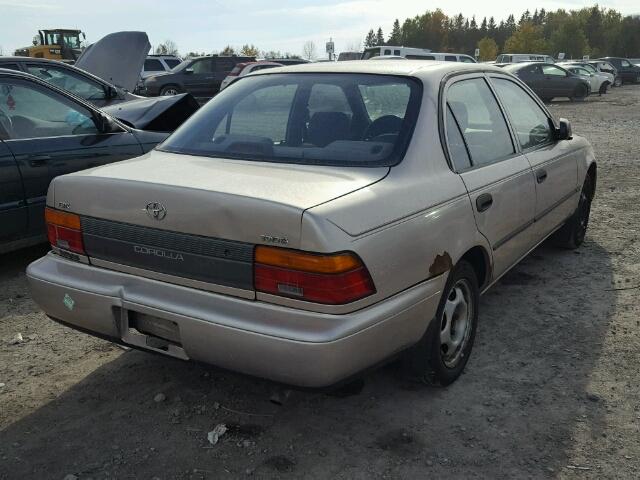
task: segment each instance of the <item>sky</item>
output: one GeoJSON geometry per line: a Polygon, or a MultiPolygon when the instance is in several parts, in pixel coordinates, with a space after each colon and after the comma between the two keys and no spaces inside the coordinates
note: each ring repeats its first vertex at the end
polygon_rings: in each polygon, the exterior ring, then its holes
{"type": "MultiPolygon", "coordinates": [[[[192,51],[204,51],[208,53],[221,50],[228,44],[238,48],[247,43],[253,44],[263,51],[275,50],[301,54],[304,43],[311,40],[315,43],[319,58],[325,56],[325,42],[333,37],[336,52],[350,50],[359,45],[370,28],[382,27],[386,37],[395,18],[402,20],[439,7],[449,16],[461,12],[468,17],[475,15],[480,20],[484,17],[494,16],[497,22],[513,12],[517,19],[524,10],[546,9],[553,10],[558,8],[575,9],[593,5],[596,1],[562,0],[510,1],[507,8],[504,0],[451,0],[438,4],[416,0],[268,0],[258,1],[236,0],[181,0],[177,1],[155,0],[0,0],[0,46],[6,55],[11,55],[16,48],[30,45],[39,28],[77,28],[85,31],[89,44],[114,31],[131,30],[146,31],[153,47],[167,39],[174,40],[182,54],[192,51]]],[[[610,0],[598,3],[603,7],[613,8],[625,14],[640,13],[640,7],[637,0],[610,0]]]]}

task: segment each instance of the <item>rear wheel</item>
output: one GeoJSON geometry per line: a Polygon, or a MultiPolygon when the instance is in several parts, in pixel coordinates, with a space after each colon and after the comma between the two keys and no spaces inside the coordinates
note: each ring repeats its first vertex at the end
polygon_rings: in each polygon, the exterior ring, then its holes
{"type": "Polygon", "coordinates": [[[610,85],[610,84],[607,80],[606,82],[602,82],[604,83],[600,86],[599,93],[600,95],[605,94],[609,91],[610,85]]]}
{"type": "Polygon", "coordinates": [[[593,179],[591,175],[587,175],[580,196],[578,206],[573,215],[567,221],[563,227],[556,233],[554,237],[556,244],[561,247],[571,249],[576,249],[582,244],[585,238],[590,215],[591,204],[595,187],[593,179]]]}
{"type": "Polygon", "coordinates": [[[570,98],[571,101],[584,101],[588,94],[588,90],[587,86],[583,85],[579,85],[575,88],[574,92],[570,98]]]}
{"type": "Polygon", "coordinates": [[[411,376],[431,385],[446,386],[455,381],[462,373],[466,365],[473,346],[477,324],[479,297],[478,280],[474,269],[468,262],[461,260],[450,273],[434,319],[430,323],[425,334],[419,343],[406,352],[403,360],[405,372],[411,376]]]}
{"type": "Polygon", "coordinates": [[[614,85],[615,87],[619,87],[622,86],[622,79],[620,77],[616,77],[614,80],[614,85]]]}
{"type": "Polygon", "coordinates": [[[179,94],[180,92],[178,87],[174,85],[168,85],[163,87],[160,91],[160,95],[163,96],[171,96],[179,94]]]}

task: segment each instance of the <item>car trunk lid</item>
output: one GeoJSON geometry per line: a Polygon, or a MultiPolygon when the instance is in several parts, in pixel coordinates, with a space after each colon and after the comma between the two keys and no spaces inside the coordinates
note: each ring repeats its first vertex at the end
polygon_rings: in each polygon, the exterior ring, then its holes
{"type": "Polygon", "coordinates": [[[81,216],[86,252],[91,259],[158,273],[243,290],[253,290],[253,248],[255,244],[275,244],[299,249],[302,215],[305,210],[367,186],[383,178],[389,168],[344,168],[268,163],[206,158],[153,151],[145,156],[57,178],[54,182],[49,202],[52,207],[63,205],[81,216]]]}

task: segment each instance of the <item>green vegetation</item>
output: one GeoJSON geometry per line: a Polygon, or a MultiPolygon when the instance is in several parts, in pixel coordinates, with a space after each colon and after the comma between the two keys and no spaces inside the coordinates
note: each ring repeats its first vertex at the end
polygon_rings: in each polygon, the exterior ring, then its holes
{"type": "Polygon", "coordinates": [[[542,9],[532,14],[527,10],[517,22],[512,14],[497,24],[494,18],[486,18],[478,25],[475,16],[470,19],[460,14],[450,17],[438,9],[405,20],[402,24],[396,19],[391,33],[385,43],[382,29],[371,29],[365,38],[365,47],[388,44],[430,49],[434,51],[474,54],[475,48],[480,48],[480,56],[482,60],[494,59],[493,51],[511,53],[538,53],[556,56],[563,51],[567,59],[589,55],[594,58],[604,56],[640,57],[640,16],[623,16],[615,10],[596,6],[567,11],[562,9],[551,12],[542,9]]]}

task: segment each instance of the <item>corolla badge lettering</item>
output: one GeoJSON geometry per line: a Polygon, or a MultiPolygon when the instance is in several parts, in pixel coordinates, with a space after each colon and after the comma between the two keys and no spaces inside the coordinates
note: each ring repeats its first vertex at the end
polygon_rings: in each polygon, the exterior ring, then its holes
{"type": "Polygon", "coordinates": [[[156,202],[151,202],[146,205],[144,210],[150,218],[154,219],[159,221],[164,219],[167,215],[167,211],[165,207],[162,203],[156,202]]]}
{"type": "Polygon", "coordinates": [[[134,252],[141,254],[154,256],[177,261],[184,261],[184,258],[182,254],[175,252],[168,251],[160,249],[153,248],[135,245],[134,248],[134,252]]]}

